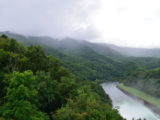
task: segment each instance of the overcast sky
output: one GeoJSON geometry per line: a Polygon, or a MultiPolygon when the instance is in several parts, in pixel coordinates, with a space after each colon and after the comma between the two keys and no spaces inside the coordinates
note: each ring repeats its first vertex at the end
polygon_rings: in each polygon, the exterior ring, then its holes
{"type": "Polygon", "coordinates": [[[102,42],[111,43],[123,46],[142,47],[160,47],[160,0],[0,0],[0,31],[12,31],[18,33],[29,35],[46,35],[54,37],[72,37],[97,42],[102,42]]]}

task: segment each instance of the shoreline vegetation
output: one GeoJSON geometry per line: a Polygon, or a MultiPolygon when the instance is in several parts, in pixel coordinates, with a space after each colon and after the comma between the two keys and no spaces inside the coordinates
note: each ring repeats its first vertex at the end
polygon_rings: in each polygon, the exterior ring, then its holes
{"type": "Polygon", "coordinates": [[[135,99],[137,99],[143,101],[144,104],[148,107],[154,112],[155,112],[155,113],[160,115],[160,98],[156,98],[152,96],[138,90],[134,88],[126,86],[123,84],[118,84],[117,87],[119,89],[126,94],[131,97],[135,99]]]}

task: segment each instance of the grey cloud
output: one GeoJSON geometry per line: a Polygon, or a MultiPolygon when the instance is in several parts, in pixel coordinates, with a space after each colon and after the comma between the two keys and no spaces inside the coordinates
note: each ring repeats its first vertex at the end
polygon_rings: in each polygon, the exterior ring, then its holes
{"type": "Polygon", "coordinates": [[[158,10],[157,9],[155,13],[157,13],[155,15],[159,17],[160,17],[160,9],[159,9],[158,10]]]}
{"type": "Polygon", "coordinates": [[[153,19],[148,17],[145,17],[144,19],[145,23],[150,24],[154,23],[153,22],[153,19]]]}
{"type": "Polygon", "coordinates": [[[81,28],[73,32],[72,36],[76,38],[82,39],[85,40],[83,39],[91,40],[98,39],[100,36],[100,32],[95,28],[94,28],[92,24],[90,25],[85,28],[81,28]]]}
{"type": "Polygon", "coordinates": [[[118,13],[120,14],[120,13],[128,11],[128,7],[118,7],[117,10],[118,13]]]}
{"type": "Polygon", "coordinates": [[[69,36],[76,31],[83,30],[87,33],[86,29],[80,29],[84,26],[88,26],[89,22],[90,22],[90,18],[89,18],[93,11],[99,7],[98,0],[0,0],[0,17],[1,15],[0,24],[0,31],[8,30],[24,34],[35,35],[49,35],[57,37],[69,36]]]}

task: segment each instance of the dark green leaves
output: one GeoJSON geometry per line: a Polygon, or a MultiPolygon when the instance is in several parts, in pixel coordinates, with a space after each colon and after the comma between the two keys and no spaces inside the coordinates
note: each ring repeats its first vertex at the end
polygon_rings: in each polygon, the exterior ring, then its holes
{"type": "Polygon", "coordinates": [[[3,106],[0,108],[1,112],[1,116],[5,118],[7,120],[15,119],[18,120],[38,120],[36,119],[48,120],[47,116],[39,111],[38,111],[36,107],[33,103],[35,97],[37,93],[36,89],[33,86],[33,82],[35,81],[35,77],[34,77],[32,72],[30,71],[26,71],[23,73],[14,72],[10,81],[9,85],[5,99],[6,100],[3,106]]]}

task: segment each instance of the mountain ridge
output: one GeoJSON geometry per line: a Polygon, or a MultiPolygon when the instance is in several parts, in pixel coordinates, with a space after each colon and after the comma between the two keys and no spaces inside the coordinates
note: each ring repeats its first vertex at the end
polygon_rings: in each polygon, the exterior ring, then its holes
{"type": "Polygon", "coordinates": [[[87,47],[100,54],[108,57],[114,57],[112,58],[118,57],[122,57],[121,53],[118,52],[112,49],[107,47],[103,47],[103,49],[102,50],[101,46],[97,45],[97,44],[82,40],[78,40],[71,38],[57,39],[49,37],[43,36],[25,36],[18,34],[10,32],[0,32],[0,34],[4,34],[8,36],[9,37],[13,38],[20,42],[22,42],[29,45],[34,44],[32,45],[37,44],[42,44],[46,45],[50,47],[53,47],[66,53],[71,53],[78,52],[77,50],[83,49],[83,48],[87,47]]]}
{"type": "Polygon", "coordinates": [[[105,56],[114,58],[129,57],[160,57],[160,48],[141,48],[127,47],[123,47],[112,44],[102,43],[95,43],[83,40],[79,40],[71,38],[67,38],[59,39],[46,36],[25,36],[20,34],[14,33],[8,31],[6,32],[0,32],[0,34],[5,34],[10,37],[15,39],[26,44],[44,44],[50,47],[53,47],[64,52],[69,54],[72,53],[77,52],[79,49],[87,47],[93,50],[97,53],[105,56]]]}

